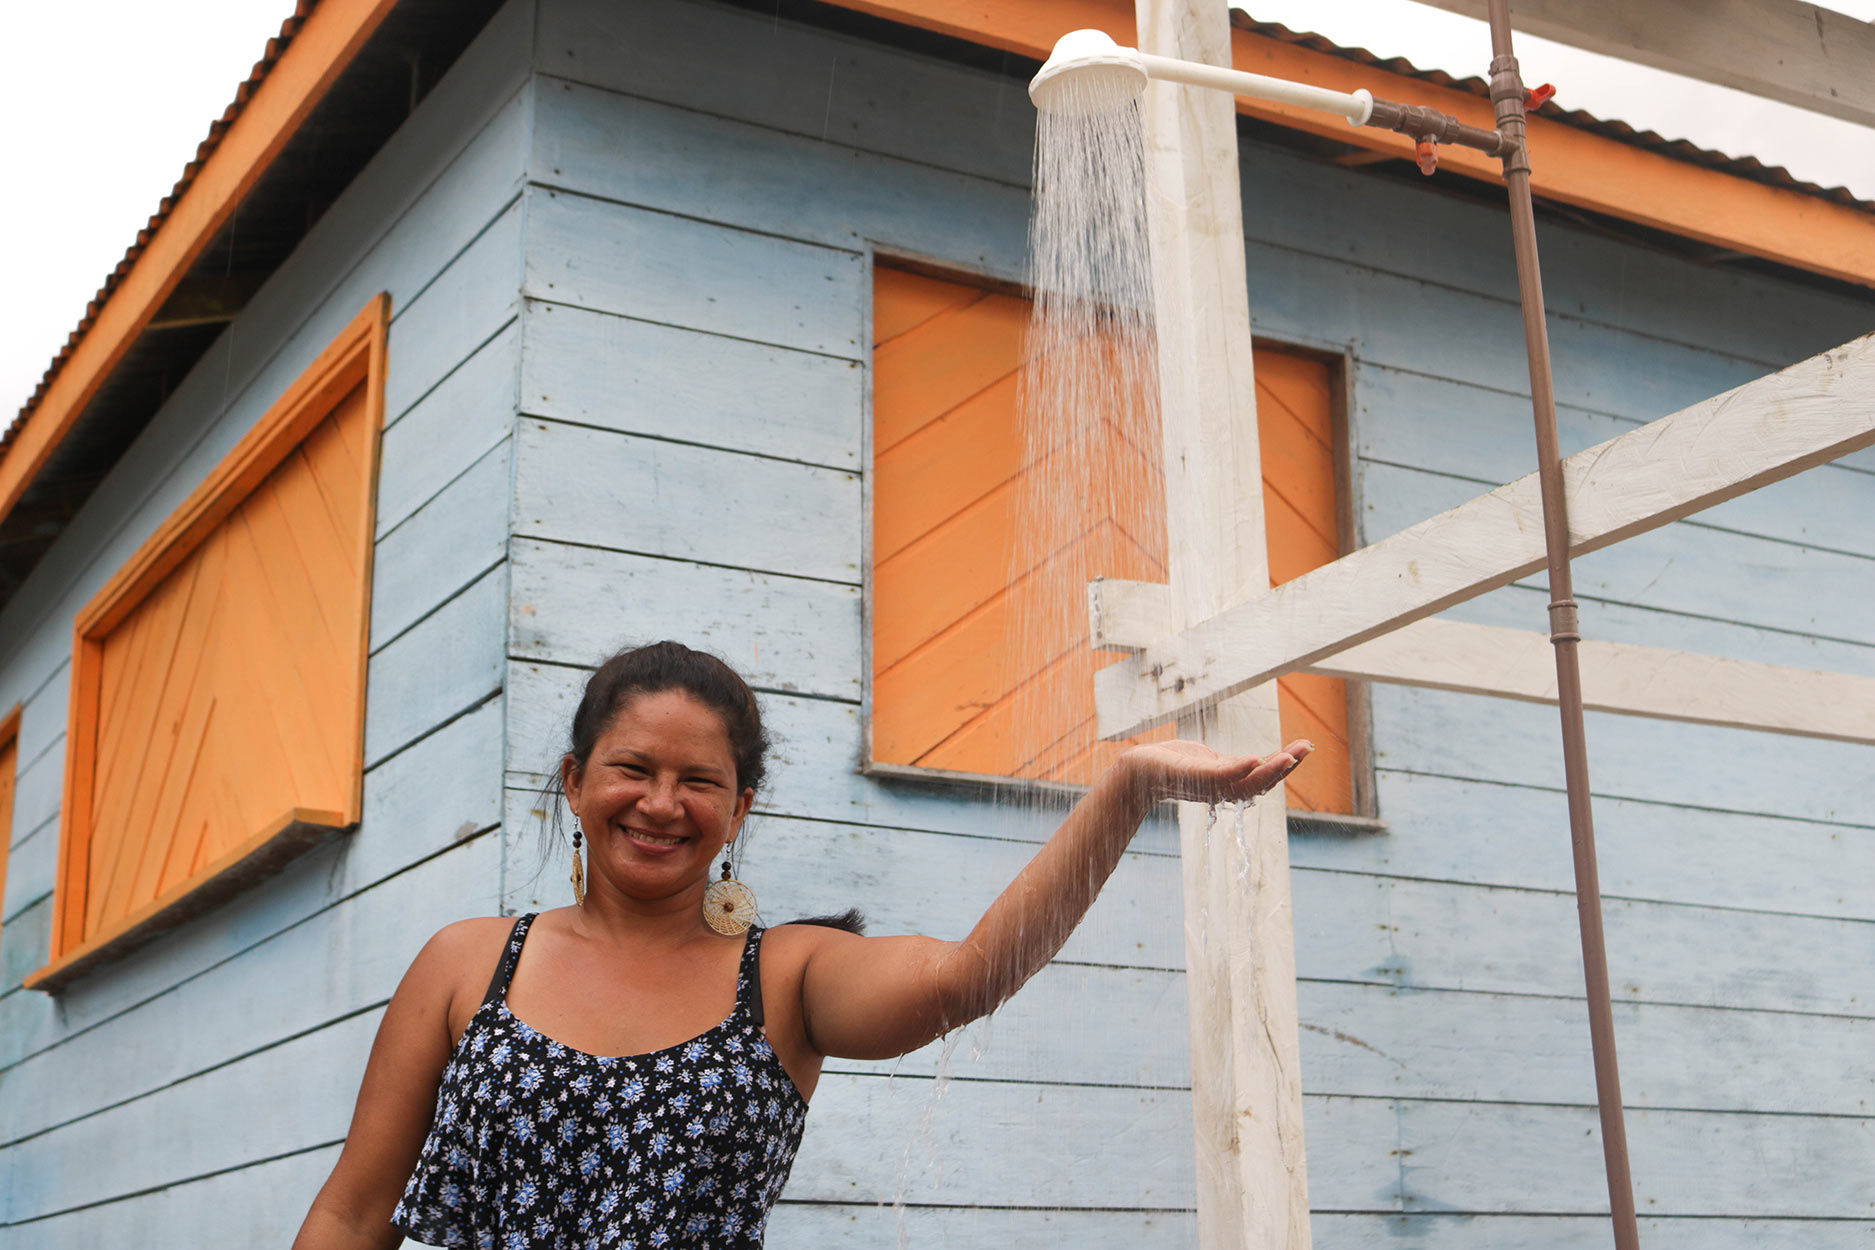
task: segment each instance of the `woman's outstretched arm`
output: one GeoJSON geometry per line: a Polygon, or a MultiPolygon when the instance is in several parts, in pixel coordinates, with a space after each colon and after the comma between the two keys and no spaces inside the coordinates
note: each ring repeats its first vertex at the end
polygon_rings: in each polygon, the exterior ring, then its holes
{"type": "Polygon", "coordinates": [[[1054,956],[1086,913],[1147,814],[1160,800],[1175,798],[1209,802],[1248,800],[1272,788],[1313,749],[1299,740],[1271,756],[1225,757],[1195,743],[1169,742],[1130,748],[1090,789],[1043,848],[1000,895],[965,939],[953,943],[924,938],[864,938],[829,931],[816,944],[801,977],[803,1022],[811,1046],[821,1054],[876,1059],[901,1054],[994,1009],[1054,956]]]}

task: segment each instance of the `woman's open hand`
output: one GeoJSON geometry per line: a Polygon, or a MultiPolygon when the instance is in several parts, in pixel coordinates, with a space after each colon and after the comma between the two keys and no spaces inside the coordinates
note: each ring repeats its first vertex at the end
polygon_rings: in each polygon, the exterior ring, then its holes
{"type": "Polygon", "coordinates": [[[962,943],[913,938],[863,938],[821,929],[801,980],[802,1014],[811,1049],[821,1054],[875,1059],[903,1053],[992,1010],[1053,957],[1082,918],[1155,803],[1169,797],[1210,803],[1249,800],[1271,789],[1315,749],[1309,742],[1299,739],[1268,756],[1224,756],[1196,742],[1174,741],[1147,744],[1127,749],[1077,803],[1051,839],[999,897],[962,943]]]}
{"type": "Polygon", "coordinates": [[[1170,741],[1144,744],[1130,748],[1120,758],[1120,766],[1129,770],[1133,783],[1154,800],[1169,798],[1209,803],[1250,800],[1270,790],[1314,750],[1313,744],[1299,738],[1274,754],[1263,756],[1225,756],[1195,741],[1170,741]]]}

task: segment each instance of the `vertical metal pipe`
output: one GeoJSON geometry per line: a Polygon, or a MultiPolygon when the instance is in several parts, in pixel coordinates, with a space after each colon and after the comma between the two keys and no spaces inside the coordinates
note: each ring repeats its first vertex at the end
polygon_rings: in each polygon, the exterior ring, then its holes
{"type": "Polygon", "coordinates": [[[1549,573],[1551,637],[1555,653],[1580,931],[1600,1120],[1616,1250],[1638,1250],[1639,1239],[1619,1080],[1594,839],[1579,665],[1577,606],[1573,598],[1566,506],[1557,434],[1553,381],[1536,242],[1525,131],[1525,93],[1511,45],[1508,0],[1488,0],[1492,42],[1491,87],[1499,129],[1516,143],[1502,158],[1507,185],[1531,383],[1549,573]]]}

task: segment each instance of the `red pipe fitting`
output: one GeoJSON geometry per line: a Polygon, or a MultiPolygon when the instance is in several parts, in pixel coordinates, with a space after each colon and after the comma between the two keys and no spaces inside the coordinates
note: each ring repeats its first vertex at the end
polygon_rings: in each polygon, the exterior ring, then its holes
{"type": "Polygon", "coordinates": [[[1429,138],[1420,138],[1416,144],[1416,156],[1419,169],[1423,175],[1430,176],[1436,171],[1438,159],[1436,141],[1429,138]]]}

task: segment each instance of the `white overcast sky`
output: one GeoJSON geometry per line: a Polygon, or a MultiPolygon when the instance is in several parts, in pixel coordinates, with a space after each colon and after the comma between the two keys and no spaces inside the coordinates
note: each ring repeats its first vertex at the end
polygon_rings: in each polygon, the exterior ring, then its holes
{"type": "MultiPolygon", "coordinates": [[[[291,8],[289,0],[72,0],[57,4],[0,3],[0,146],[6,172],[0,190],[0,270],[7,292],[0,318],[0,425],[12,418],[102,282],[175,180],[291,8]]],[[[1745,95],[1519,35],[1518,51],[1530,82],[1554,81],[1561,103],[1726,152],[1786,165],[1796,176],[1875,199],[1875,132],[1745,95]]],[[[1490,52],[1483,24],[1404,0],[1247,0],[1254,16],[1462,76],[1482,73],[1490,52]]],[[[1828,7],[1875,21],[1875,0],[1826,0],[1828,7]]]]}

